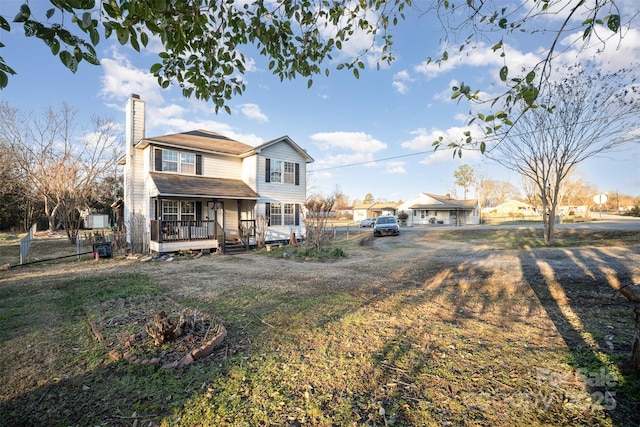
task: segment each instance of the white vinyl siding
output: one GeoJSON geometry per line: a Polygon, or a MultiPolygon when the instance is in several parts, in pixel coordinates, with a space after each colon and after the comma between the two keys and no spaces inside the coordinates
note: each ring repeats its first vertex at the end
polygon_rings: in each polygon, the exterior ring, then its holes
{"type": "Polygon", "coordinates": [[[242,179],[242,160],[240,159],[228,156],[221,156],[209,154],[203,154],[203,176],[233,179],[242,179]]]}

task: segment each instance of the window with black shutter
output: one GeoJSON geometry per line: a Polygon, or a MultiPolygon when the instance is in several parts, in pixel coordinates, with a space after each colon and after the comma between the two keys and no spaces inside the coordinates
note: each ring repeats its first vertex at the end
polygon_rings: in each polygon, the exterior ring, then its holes
{"type": "Polygon", "coordinates": [[[202,167],[202,155],[200,154],[196,154],[196,175],[201,175],[203,174],[202,167]]]}
{"type": "Polygon", "coordinates": [[[162,171],[162,149],[155,149],[155,171],[162,171]]]}
{"type": "Polygon", "coordinates": [[[265,215],[267,218],[267,225],[270,226],[270,217],[271,203],[266,203],[265,206],[265,215]]]}
{"type": "Polygon", "coordinates": [[[295,185],[300,185],[300,165],[301,164],[297,163],[295,165],[295,185]]]}
{"type": "Polygon", "coordinates": [[[269,158],[266,158],[265,161],[265,182],[270,182],[271,167],[271,163],[269,158]]]}

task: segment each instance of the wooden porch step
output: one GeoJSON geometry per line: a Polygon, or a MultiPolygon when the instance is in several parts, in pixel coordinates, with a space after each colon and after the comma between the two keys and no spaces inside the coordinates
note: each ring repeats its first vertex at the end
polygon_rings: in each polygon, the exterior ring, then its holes
{"type": "Polygon", "coordinates": [[[244,245],[240,239],[234,239],[232,240],[225,240],[225,249],[224,253],[230,255],[235,254],[242,253],[246,252],[246,249],[244,245]]]}

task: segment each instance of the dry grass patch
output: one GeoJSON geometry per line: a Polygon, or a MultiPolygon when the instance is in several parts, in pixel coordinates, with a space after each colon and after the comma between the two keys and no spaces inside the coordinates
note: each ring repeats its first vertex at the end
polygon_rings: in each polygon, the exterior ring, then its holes
{"type": "Polygon", "coordinates": [[[495,229],[496,235],[471,233],[409,232],[397,238],[356,238],[340,244],[348,258],[329,263],[298,261],[255,254],[205,257],[174,262],[132,263],[116,259],[14,269],[0,277],[0,375],[8,386],[0,397],[0,410],[11,425],[208,425],[231,426],[260,425],[316,426],[461,425],[638,425],[640,383],[637,376],[617,368],[630,351],[632,313],[625,299],[612,288],[617,281],[640,280],[640,247],[625,234],[606,236],[569,235],[562,247],[549,249],[533,246],[533,236],[495,229]],[[156,310],[168,307],[175,311],[196,310],[223,319],[229,332],[222,346],[211,355],[177,372],[154,367],[135,367],[107,356],[118,335],[138,329],[156,310]],[[108,328],[103,342],[96,341],[88,321],[108,328]],[[583,239],[601,243],[582,247],[583,239]]]}

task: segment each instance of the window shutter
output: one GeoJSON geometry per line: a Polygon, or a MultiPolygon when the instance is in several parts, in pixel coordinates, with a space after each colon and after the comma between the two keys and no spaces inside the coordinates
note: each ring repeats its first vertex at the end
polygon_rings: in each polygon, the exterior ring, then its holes
{"type": "MultiPolygon", "coordinates": [[[[299,217],[300,213],[300,206],[299,204],[295,204],[295,225],[298,226],[300,225],[300,221],[299,217]]],[[[296,169],[297,171],[297,168],[296,169]]]]}
{"type": "Polygon", "coordinates": [[[162,171],[162,149],[155,149],[155,171],[162,171]]]}
{"type": "Polygon", "coordinates": [[[300,185],[300,165],[299,163],[295,163],[295,185],[300,185]]]}
{"type": "Polygon", "coordinates": [[[202,202],[200,201],[196,201],[195,205],[196,215],[196,220],[202,220],[202,202]]]}
{"type": "Polygon", "coordinates": [[[202,155],[200,154],[196,154],[196,166],[195,164],[196,171],[196,175],[201,175],[203,174],[202,169],[202,155]]]}
{"type": "Polygon", "coordinates": [[[267,225],[270,226],[270,207],[271,203],[266,203],[265,206],[265,215],[267,218],[267,225]]]}
{"type": "Polygon", "coordinates": [[[270,182],[270,160],[271,159],[267,158],[265,160],[265,182],[270,182]]]}

